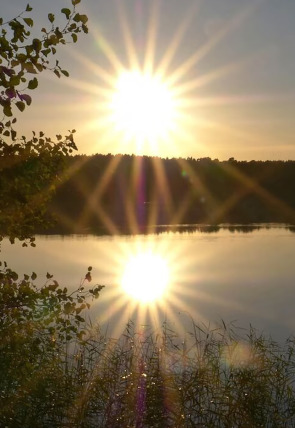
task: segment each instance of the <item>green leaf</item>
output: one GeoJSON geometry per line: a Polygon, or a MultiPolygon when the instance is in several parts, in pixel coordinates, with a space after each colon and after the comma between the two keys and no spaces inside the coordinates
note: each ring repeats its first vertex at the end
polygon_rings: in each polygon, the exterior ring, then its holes
{"type": "Polygon", "coordinates": [[[33,9],[28,3],[26,7],[26,12],[29,12],[33,10],[33,9]]]}
{"type": "Polygon", "coordinates": [[[26,62],[24,65],[24,67],[28,73],[35,74],[37,74],[37,72],[34,67],[33,64],[29,63],[31,62],[26,62]]]}
{"type": "Polygon", "coordinates": [[[80,14],[79,13],[75,13],[77,14],[73,17],[73,21],[76,22],[80,22],[80,14]]]}
{"type": "Polygon", "coordinates": [[[28,89],[33,90],[37,88],[38,84],[38,80],[39,79],[35,78],[31,80],[30,80],[28,84],[28,89]]]}
{"type": "Polygon", "coordinates": [[[54,70],[54,74],[58,77],[60,78],[60,72],[58,70],[54,70]]]}
{"type": "Polygon", "coordinates": [[[14,86],[15,87],[19,85],[20,83],[20,77],[21,76],[18,75],[14,76],[11,78],[9,84],[10,82],[10,86],[14,86]]]}
{"type": "Polygon", "coordinates": [[[12,60],[11,61],[11,66],[14,67],[18,66],[19,65],[19,61],[18,61],[14,59],[12,60]]]}
{"type": "Polygon", "coordinates": [[[34,281],[37,277],[37,275],[34,271],[31,276],[31,279],[34,281]]]}
{"type": "Polygon", "coordinates": [[[70,9],[66,8],[62,8],[64,9],[61,9],[61,12],[66,15],[66,18],[69,19],[71,13],[70,9]]]}
{"type": "Polygon", "coordinates": [[[78,38],[76,34],[74,33],[72,33],[71,36],[73,40],[74,43],[76,43],[78,38]]]}
{"type": "Polygon", "coordinates": [[[45,49],[41,51],[43,55],[47,57],[50,52],[51,52],[50,48],[46,48],[48,49],[45,49]]]}
{"type": "Polygon", "coordinates": [[[24,63],[26,61],[27,57],[24,53],[18,53],[17,55],[17,59],[20,63],[24,63]]]}
{"type": "Polygon", "coordinates": [[[69,74],[67,70],[61,70],[61,73],[67,77],[69,77],[69,74]]]}
{"type": "Polygon", "coordinates": [[[67,302],[64,306],[64,310],[65,314],[71,314],[69,313],[73,312],[74,309],[71,303],[69,302],[67,302]]]}
{"type": "Polygon", "coordinates": [[[11,106],[10,104],[6,104],[3,109],[4,115],[8,117],[11,117],[12,115],[11,106]]]}
{"type": "Polygon", "coordinates": [[[47,286],[48,290],[53,291],[57,290],[55,289],[58,288],[58,284],[56,282],[52,284],[51,283],[48,287],[47,286]]]}
{"type": "Polygon", "coordinates": [[[82,1],[80,0],[72,0],[72,5],[74,5],[74,6],[80,3],[82,1]]]}
{"type": "Polygon", "coordinates": [[[87,24],[85,23],[89,20],[88,19],[87,15],[80,15],[80,22],[82,22],[83,24],[87,24]]]}
{"type": "Polygon", "coordinates": [[[36,63],[35,66],[39,72],[42,72],[45,68],[42,64],[36,63]]]}
{"type": "Polygon", "coordinates": [[[88,34],[88,30],[89,31],[87,26],[84,24],[82,24],[82,29],[85,34],[88,34]]]}
{"type": "Polygon", "coordinates": [[[33,27],[34,22],[33,21],[31,18],[23,18],[24,21],[29,27],[33,27]]]}
{"type": "Polygon", "coordinates": [[[39,52],[41,50],[42,46],[42,44],[40,40],[36,38],[34,39],[33,40],[32,45],[35,51],[39,52]]]}
{"type": "Polygon", "coordinates": [[[51,24],[52,23],[53,23],[55,18],[54,14],[50,13],[48,14],[48,18],[51,24]]]}
{"type": "Polygon", "coordinates": [[[18,109],[22,112],[25,110],[25,103],[23,102],[19,101],[15,103],[18,109]]]}

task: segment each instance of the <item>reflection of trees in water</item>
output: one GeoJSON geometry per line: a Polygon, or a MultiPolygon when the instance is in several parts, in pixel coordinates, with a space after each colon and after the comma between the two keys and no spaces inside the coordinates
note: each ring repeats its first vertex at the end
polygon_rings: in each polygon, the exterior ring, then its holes
{"type": "Polygon", "coordinates": [[[261,227],[263,226],[253,225],[233,225],[226,227],[230,232],[249,233],[263,228],[267,228],[267,226],[261,227]]]}

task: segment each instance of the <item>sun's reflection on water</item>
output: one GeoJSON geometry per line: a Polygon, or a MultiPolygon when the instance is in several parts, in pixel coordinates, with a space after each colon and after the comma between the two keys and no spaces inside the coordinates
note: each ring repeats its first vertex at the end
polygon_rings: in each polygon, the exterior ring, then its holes
{"type": "Polygon", "coordinates": [[[160,255],[150,251],[134,254],[127,262],[122,276],[121,285],[123,290],[132,298],[138,302],[144,304],[155,302],[162,298],[169,283],[169,268],[166,260],[160,255]]]}
{"type": "MultiPolygon", "coordinates": [[[[198,292],[196,287],[192,292],[190,281],[192,258],[184,253],[184,248],[180,242],[178,246],[173,245],[175,235],[166,234],[160,236],[152,235],[121,239],[116,248],[116,252],[110,255],[113,282],[107,285],[95,311],[97,315],[96,320],[101,325],[107,325],[112,337],[119,337],[130,319],[138,326],[148,325],[157,330],[167,319],[176,331],[181,333],[184,329],[182,313],[190,313],[192,309],[190,305],[192,299],[197,299],[198,292]]],[[[195,254],[193,258],[196,264],[195,254]]],[[[202,259],[201,254],[197,258],[202,259]]],[[[194,307],[194,312],[198,309],[194,307]]]]}

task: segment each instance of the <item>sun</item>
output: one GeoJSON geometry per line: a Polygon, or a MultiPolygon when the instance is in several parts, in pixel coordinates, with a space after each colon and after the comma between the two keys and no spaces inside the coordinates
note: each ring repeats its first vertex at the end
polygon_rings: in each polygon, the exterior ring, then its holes
{"type": "Polygon", "coordinates": [[[140,253],[130,258],[126,265],[122,278],[121,285],[124,291],[132,298],[140,303],[150,303],[158,300],[162,297],[169,282],[169,273],[167,263],[160,255],[150,252],[146,252],[144,253],[140,253]]]}
{"type": "Polygon", "coordinates": [[[192,27],[198,18],[200,2],[193,1],[184,13],[177,26],[173,28],[170,35],[162,33],[161,16],[165,11],[158,0],[144,1],[137,0],[135,8],[123,1],[112,2],[116,5],[118,30],[113,33],[114,39],[107,39],[102,23],[92,28],[95,56],[91,59],[84,54],[73,53],[74,58],[80,62],[83,71],[86,67],[92,74],[85,80],[73,77],[65,83],[84,92],[85,102],[81,99],[77,103],[70,98],[65,106],[60,106],[63,111],[75,112],[81,138],[86,146],[86,152],[122,155],[129,155],[176,158],[207,157],[209,148],[217,156],[223,156],[224,152],[223,143],[228,136],[242,141],[257,142],[257,136],[249,135],[243,124],[233,125],[234,116],[230,112],[233,107],[253,103],[267,102],[270,97],[234,93],[231,89],[229,94],[223,92],[224,78],[228,79],[231,74],[242,72],[250,66],[255,67],[259,55],[247,55],[227,63],[221,57],[221,63],[207,70],[212,58],[206,63],[206,58],[217,50],[254,12],[261,2],[257,1],[241,9],[229,20],[212,27],[208,34],[205,25],[201,36],[201,42],[197,37],[188,39],[192,27]]]}
{"type": "Polygon", "coordinates": [[[172,90],[168,86],[159,76],[147,73],[137,70],[129,71],[125,70],[119,74],[114,89],[109,105],[110,113],[110,119],[115,130],[122,133],[129,140],[133,140],[139,145],[147,142],[156,144],[159,140],[167,138],[175,123],[176,108],[172,90]]]}

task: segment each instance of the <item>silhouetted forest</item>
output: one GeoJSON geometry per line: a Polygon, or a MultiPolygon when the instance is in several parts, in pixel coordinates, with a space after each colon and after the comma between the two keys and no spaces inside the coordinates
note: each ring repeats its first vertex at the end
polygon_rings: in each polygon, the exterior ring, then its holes
{"type": "Polygon", "coordinates": [[[50,212],[55,218],[55,231],[68,233],[89,231],[114,233],[118,231],[129,232],[141,232],[148,226],[158,225],[197,224],[217,225],[222,223],[241,224],[279,222],[295,224],[295,161],[236,161],[233,157],[226,161],[213,160],[209,158],[165,159],[155,157],[124,155],[98,155],[89,156],[81,155],[67,158],[65,175],[60,182],[50,206],[50,212]]]}

